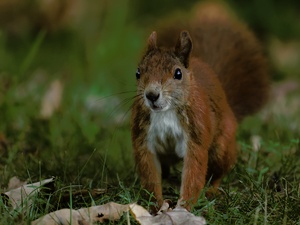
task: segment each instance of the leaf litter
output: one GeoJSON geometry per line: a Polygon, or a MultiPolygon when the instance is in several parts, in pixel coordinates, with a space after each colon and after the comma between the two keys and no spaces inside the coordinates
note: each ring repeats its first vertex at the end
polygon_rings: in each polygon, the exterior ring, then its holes
{"type": "MultiPolygon", "coordinates": [[[[160,224],[173,225],[181,225],[185,224],[192,225],[203,225],[207,223],[203,217],[196,216],[181,207],[177,207],[172,210],[166,200],[160,211],[154,216],[149,213],[145,208],[135,203],[127,204],[125,205],[112,202],[102,205],[94,206],[86,208],[81,208],[77,210],[66,208],[55,211],[45,215],[31,222],[31,225],[88,225],[93,224],[98,222],[103,223],[107,221],[118,221],[126,212],[128,217],[130,213],[137,222],[142,225],[156,225],[160,224]]],[[[55,182],[55,178],[46,179],[39,182],[28,184],[24,181],[20,181],[16,176],[10,179],[8,187],[9,191],[0,194],[1,196],[7,206],[11,206],[13,210],[21,209],[22,212],[29,211],[32,205],[33,198],[37,197],[37,194],[47,185],[55,182]]]]}

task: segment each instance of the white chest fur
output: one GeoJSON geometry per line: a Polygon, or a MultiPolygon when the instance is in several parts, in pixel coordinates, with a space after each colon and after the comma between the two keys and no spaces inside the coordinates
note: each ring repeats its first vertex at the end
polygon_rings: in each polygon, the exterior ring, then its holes
{"type": "Polygon", "coordinates": [[[155,154],[157,153],[162,154],[175,154],[179,157],[184,157],[186,152],[187,144],[187,137],[183,129],[177,116],[175,111],[171,110],[169,110],[162,112],[151,112],[151,117],[150,115],[151,121],[150,126],[148,132],[147,141],[149,150],[155,154]]]}

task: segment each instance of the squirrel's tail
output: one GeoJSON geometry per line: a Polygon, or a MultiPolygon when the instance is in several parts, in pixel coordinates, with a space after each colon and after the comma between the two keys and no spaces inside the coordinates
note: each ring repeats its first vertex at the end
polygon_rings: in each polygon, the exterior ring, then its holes
{"type": "Polygon", "coordinates": [[[199,57],[210,65],[214,69],[220,80],[226,93],[227,99],[238,121],[242,120],[246,116],[257,112],[266,102],[268,98],[269,88],[269,78],[267,62],[259,43],[252,33],[248,30],[246,26],[233,19],[221,5],[217,4],[207,4],[199,7],[196,11],[195,18],[191,23],[193,34],[194,49],[193,50],[195,56],[199,57]]]}
{"type": "Polygon", "coordinates": [[[269,88],[269,82],[268,67],[262,50],[257,40],[247,27],[235,20],[226,7],[220,3],[202,3],[194,8],[195,10],[192,16],[185,22],[177,18],[174,24],[174,19],[165,22],[160,25],[159,32],[159,44],[168,47],[175,46],[178,35],[182,29],[189,30],[193,43],[192,55],[200,58],[211,66],[219,77],[224,89],[229,103],[238,121],[240,121],[246,116],[257,112],[266,102],[268,98],[269,88]]]}

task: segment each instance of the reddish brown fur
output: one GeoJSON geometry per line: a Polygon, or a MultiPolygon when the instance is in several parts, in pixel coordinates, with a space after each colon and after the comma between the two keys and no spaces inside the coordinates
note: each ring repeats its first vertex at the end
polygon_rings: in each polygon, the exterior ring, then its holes
{"type": "Polygon", "coordinates": [[[228,101],[238,121],[241,121],[245,116],[250,115],[258,111],[268,101],[269,81],[267,63],[260,45],[254,36],[245,25],[233,19],[225,9],[224,6],[212,3],[200,4],[196,9],[193,16],[185,21],[179,21],[179,18],[175,21],[169,20],[159,26],[158,31],[159,37],[157,45],[172,48],[176,43],[178,35],[182,30],[188,30],[193,41],[193,47],[192,56],[199,58],[211,66],[218,76],[226,93],[228,101]]]}
{"type": "MultiPolygon", "coordinates": [[[[223,15],[217,16],[207,16],[207,11],[201,9],[196,15],[195,19],[186,25],[190,32],[193,43],[193,50],[191,54],[190,38],[187,32],[182,32],[177,44],[170,38],[179,31],[177,27],[172,26],[166,31],[159,32],[158,44],[162,47],[156,47],[156,33],[152,33],[148,41],[148,48],[139,65],[141,76],[138,80],[138,94],[134,103],[132,113],[132,137],[135,159],[142,184],[149,192],[153,192],[160,206],[163,200],[161,182],[161,170],[158,163],[167,163],[164,167],[170,166],[167,162],[170,161],[170,155],[150,152],[147,137],[151,121],[150,117],[151,111],[145,104],[144,93],[149,85],[162,86],[162,90],[166,92],[166,96],[170,95],[174,104],[172,105],[186,138],[186,150],[183,158],[184,162],[182,173],[182,181],[179,204],[184,205],[188,210],[197,200],[200,192],[203,188],[207,180],[211,179],[211,183],[214,188],[218,187],[222,178],[235,164],[237,155],[235,138],[237,125],[237,120],[241,120],[244,116],[255,112],[265,103],[268,89],[268,79],[265,61],[257,41],[245,27],[223,15]],[[176,68],[181,68],[183,78],[179,81],[174,79],[173,75],[176,68]]],[[[167,152],[173,143],[180,143],[172,136],[170,141],[165,143],[167,152]]],[[[176,157],[172,157],[171,163],[176,163],[176,157]]],[[[158,143],[163,140],[156,139],[158,143]]]]}

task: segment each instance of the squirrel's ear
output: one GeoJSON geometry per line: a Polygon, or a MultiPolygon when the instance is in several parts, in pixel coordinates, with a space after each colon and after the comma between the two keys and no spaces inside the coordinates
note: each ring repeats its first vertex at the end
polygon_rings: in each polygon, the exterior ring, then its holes
{"type": "Polygon", "coordinates": [[[175,47],[175,52],[176,56],[180,59],[181,63],[187,68],[189,64],[189,59],[192,48],[192,43],[191,38],[188,32],[189,31],[182,31],[175,47]]]}
{"type": "Polygon", "coordinates": [[[147,46],[148,51],[149,51],[153,50],[157,48],[156,44],[157,40],[157,34],[154,30],[149,37],[148,40],[148,48],[147,46]]]}

